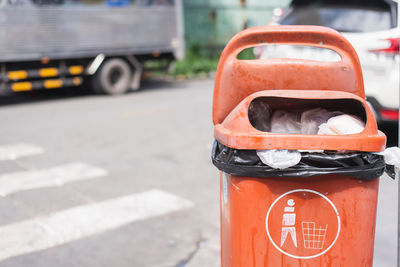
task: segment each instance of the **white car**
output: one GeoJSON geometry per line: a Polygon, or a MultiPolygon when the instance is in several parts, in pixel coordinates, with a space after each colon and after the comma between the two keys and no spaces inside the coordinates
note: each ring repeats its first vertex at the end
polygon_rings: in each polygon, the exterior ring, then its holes
{"type": "MultiPolygon", "coordinates": [[[[359,56],[363,72],[364,82],[367,99],[374,111],[379,124],[386,123],[397,123],[399,116],[398,110],[399,102],[399,49],[400,31],[398,27],[398,2],[387,0],[349,0],[345,1],[319,0],[293,0],[287,10],[274,10],[276,23],[283,25],[317,25],[330,27],[342,33],[351,43],[359,56]]],[[[339,55],[332,51],[325,49],[300,46],[278,45],[268,45],[257,48],[254,52],[258,58],[300,58],[331,61],[341,60],[339,55]]]]}

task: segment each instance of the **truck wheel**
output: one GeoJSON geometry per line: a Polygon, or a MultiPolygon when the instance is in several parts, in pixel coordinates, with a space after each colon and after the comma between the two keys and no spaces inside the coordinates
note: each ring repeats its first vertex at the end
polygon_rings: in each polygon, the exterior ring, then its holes
{"type": "Polygon", "coordinates": [[[118,58],[113,58],[104,62],[101,67],[96,73],[93,78],[93,84],[92,82],[93,89],[96,93],[113,95],[117,95],[125,93],[129,90],[132,77],[132,70],[128,63],[122,59],[118,58]]]}

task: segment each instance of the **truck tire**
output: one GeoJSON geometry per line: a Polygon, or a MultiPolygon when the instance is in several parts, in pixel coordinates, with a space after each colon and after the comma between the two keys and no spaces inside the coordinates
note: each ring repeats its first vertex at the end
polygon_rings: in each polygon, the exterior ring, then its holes
{"type": "Polygon", "coordinates": [[[105,61],[100,68],[95,74],[92,81],[92,87],[95,92],[100,94],[117,95],[126,93],[129,90],[132,78],[132,70],[129,64],[125,60],[118,58],[113,58],[105,61]]]}

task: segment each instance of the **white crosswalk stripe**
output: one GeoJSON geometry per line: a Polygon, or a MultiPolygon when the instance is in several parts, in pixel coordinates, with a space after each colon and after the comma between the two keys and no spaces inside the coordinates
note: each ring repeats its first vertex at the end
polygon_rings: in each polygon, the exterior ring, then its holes
{"type": "Polygon", "coordinates": [[[45,169],[22,171],[12,173],[8,173],[0,175],[0,196],[5,196],[14,193],[27,190],[43,188],[46,187],[59,186],[76,181],[96,178],[107,175],[107,171],[103,169],[82,163],[71,163],[45,169]]]}
{"type": "Polygon", "coordinates": [[[187,208],[192,207],[192,202],[165,192],[154,189],[146,192],[126,196],[97,203],[80,206],[48,215],[0,227],[0,261],[13,257],[43,250],[107,231],[112,230],[136,221],[146,219],[187,208]]]}
{"type": "MultiPolygon", "coordinates": [[[[10,258],[40,251],[72,242],[87,237],[106,232],[137,221],[151,218],[191,207],[193,203],[187,200],[157,189],[154,189],[146,192],[120,197],[97,203],[87,204],[22,221],[0,227],[0,262],[10,258]]],[[[39,190],[43,188],[59,186],[69,183],[97,178],[108,175],[107,170],[79,162],[75,162],[42,169],[36,169],[0,174],[0,196],[6,197],[11,194],[28,190],[39,190]]],[[[19,143],[15,144],[0,146],[0,161],[13,160],[27,156],[31,156],[44,153],[44,149],[32,144],[19,143]]]]}
{"type": "Polygon", "coordinates": [[[14,160],[19,158],[22,157],[30,156],[44,153],[44,149],[38,146],[32,144],[24,143],[18,143],[16,144],[12,144],[8,145],[0,146],[0,161],[9,160],[14,160]]]}

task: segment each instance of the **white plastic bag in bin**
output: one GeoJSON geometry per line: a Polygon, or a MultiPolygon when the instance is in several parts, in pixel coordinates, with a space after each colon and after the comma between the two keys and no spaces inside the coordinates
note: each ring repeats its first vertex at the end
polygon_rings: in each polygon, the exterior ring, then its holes
{"type": "Polygon", "coordinates": [[[343,113],[339,111],[329,111],[325,109],[321,108],[317,108],[313,109],[304,111],[301,115],[301,134],[317,134],[319,130],[319,126],[324,123],[325,123],[331,118],[335,116],[342,115],[343,113]]]}
{"type": "Polygon", "coordinates": [[[398,147],[390,147],[386,149],[385,150],[385,151],[377,153],[375,154],[383,155],[384,157],[385,164],[393,166],[396,174],[396,178],[398,178],[399,171],[400,165],[400,148],[398,147]]]}
{"type": "Polygon", "coordinates": [[[344,114],[338,116],[332,117],[325,123],[322,123],[319,127],[318,134],[333,135],[337,135],[354,134],[362,132],[364,130],[365,126],[364,122],[355,116],[344,114]]]}
{"type": "MultiPolygon", "coordinates": [[[[272,114],[270,132],[274,133],[289,134],[312,134],[335,135],[353,134],[362,132],[365,127],[365,123],[356,116],[345,114],[339,111],[331,111],[321,108],[315,108],[310,110],[300,111],[293,111],[277,110],[272,114]]],[[[274,150],[257,150],[257,155],[263,163],[275,169],[285,169],[297,165],[301,159],[301,151],[289,150],[274,150]]],[[[400,149],[396,150],[385,152],[385,160],[390,158],[394,166],[400,166],[400,149]]],[[[302,150],[302,152],[310,152],[314,153],[323,152],[322,150],[315,151],[302,150]]]]}
{"type": "Polygon", "coordinates": [[[300,113],[281,110],[277,110],[272,114],[271,121],[271,132],[275,133],[288,134],[286,133],[295,134],[300,134],[301,130],[300,113]]]}
{"type": "Polygon", "coordinates": [[[271,150],[257,150],[256,152],[261,161],[272,168],[277,169],[285,169],[294,166],[300,162],[301,158],[301,154],[299,151],[289,150],[278,150],[275,149],[271,150]]]}
{"type": "Polygon", "coordinates": [[[361,132],[364,128],[364,124],[361,120],[354,116],[344,114],[339,111],[331,111],[321,108],[315,108],[301,112],[302,111],[293,111],[277,110],[272,114],[270,132],[274,133],[289,134],[328,134],[332,135],[339,134],[348,134],[361,132]]]}

